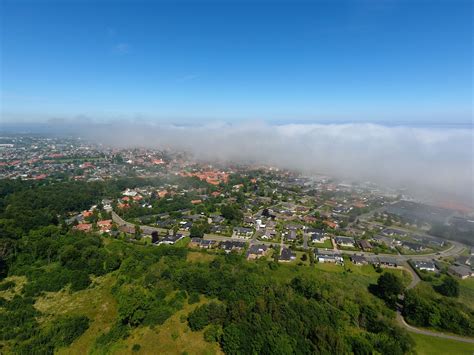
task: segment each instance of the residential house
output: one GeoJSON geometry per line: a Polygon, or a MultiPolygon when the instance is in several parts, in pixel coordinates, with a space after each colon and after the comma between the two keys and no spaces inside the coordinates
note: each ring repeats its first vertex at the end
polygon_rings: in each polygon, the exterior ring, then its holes
{"type": "Polygon", "coordinates": [[[382,233],[389,236],[397,236],[401,237],[402,236],[407,236],[407,232],[401,230],[389,228],[387,228],[383,230],[382,233]]]}
{"type": "Polygon", "coordinates": [[[252,228],[242,227],[234,227],[233,232],[233,236],[236,237],[251,238],[254,232],[252,228]]]}
{"type": "Polygon", "coordinates": [[[450,275],[458,277],[462,279],[465,279],[474,275],[471,269],[465,266],[457,265],[453,265],[448,268],[448,272],[450,275]]]}
{"type": "Polygon", "coordinates": [[[81,231],[88,232],[92,231],[92,224],[84,223],[80,223],[73,227],[73,229],[81,231]]]}
{"type": "Polygon", "coordinates": [[[162,240],[158,241],[158,245],[164,244],[169,245],[173,245],[180,240],[184,238],[184,235],[179,233],[178,233],[174,235],[169,235],[165,236],[162,240]]]}
{"type": "Polygon", "coordinates": [[[370,259],[370,263],[376,266],[385,267],[398,267],[398,262],[395,258],[391,257],[380,256],[378,257],[373,257],[370,259]]]}
{"type": "Polygon", "coordinates": [[[355,242],[354,238],[350,237],[340,236],[336,236],[335,239],[335,241],[338,246],[345,247],[355,247],[355,242]]]}
{"type": "Polygon", "coordinates": [[[350,259],[351,260],[353,264],[357,265],[361,265],[368,264],[368,260],[364,257],[366,256],[360,255],[355,254],[351,256],[350,259]]]}
{"type": "Polygon", "coordinates": [[[253,260],[259,258],[268,254],[269,248],[267,245],[260,244],[262,245],[251,245],[247,253],[247,259],[249,260],[253,260]]]}
{"type": "Polygon", "coordinates": [[[296,254],[288,248],[283,248],[279,257],[279,261],[284,262],[288,262],[292,261],[296,259],[296,254]]]}
{"type": "Polygon", "coordinates": [[[98,221],[97,224],[98,227],[101,232],[108,233],[111,231],[112,227],[112,220],[101,220],[103,221],[98,221]]]}
{"type": "Polygon", "coordinates": [[[435,272],[437,269],[434,262],[432,261],[413,261],[413,264],[415,268],[421,271],[426,271],[435,272]]]}
{"type": "Polygon", "coordinates": [[[417,243],[409,242],[403,242],[402,245],[403,247],[412,251],[419,252],[420,252],[426,249],[425,248],[423,245],[417,243]]]}
{"type": "Polygon", "coordinates": [[[315,252],[315,256],[318,262],[325,263],[334,263],[343,264],[343,259],[341,254],[337,251],[330,249],[321,249],[317,248],[315,252]]]}
{"type": "Polygon", "coordinates": [[[361,249],[365,251],[370,251],[372,250],[372,246],[370,242],[362,239],[363,240],[358,240],[358,244],[361,249]]]}
{"type": "Polygon", "coordinates": [[[241,241],[223,241],[225,242],[221,242],[220,246],[226,253],[230,253],[232,251],[239,251],[246,247],[246,243],[241,241]]]}

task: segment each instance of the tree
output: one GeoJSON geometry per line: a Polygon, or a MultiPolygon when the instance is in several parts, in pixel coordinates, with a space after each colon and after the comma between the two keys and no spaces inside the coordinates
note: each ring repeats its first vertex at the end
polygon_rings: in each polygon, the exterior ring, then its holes
{"type": "Polygon", "coordinates": [[[442,284],[436,287],[434,287],[437,292],[445,296],[450,297],[458,297],[459,295],[459,282],[455,279],[453,277],[447,276],[444,280],[442,284]]]}
{"type": "Polygon", "coordinates": [[[379,278],[376,285],[371,287],[371,291],[386,302],[391,308],[395,307],[398,299],[398,295],[402,293],[404,289],[403,283],[399,277],[394,274],[385,272],[379,278]]]}
{"type": "Polygon", "coordinates": [[[137,224],[135,224],[134,229],[134,235],[135,239],[139,240],[141,238],[142,232],[142,231],[139,225],[137,224]]]}

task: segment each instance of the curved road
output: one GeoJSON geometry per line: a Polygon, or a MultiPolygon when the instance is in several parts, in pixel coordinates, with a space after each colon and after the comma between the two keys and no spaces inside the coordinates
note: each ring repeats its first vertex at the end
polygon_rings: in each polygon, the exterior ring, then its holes
{"type": "MultiPolygon", "coordinates": [[[[409,331],[415,333],[434,337],[453,340],[457,341],[470,343],[474,344],[474,339],[472,338],[467,338],[459,336],[445,334],[422,329],[414,327],[406,323],[406,322],[400,312],[397,312],[397,321],[405,328],[409,331]]],[[[474,347],[473,350],[474,352],[474,347]]]]}
{"type": "MultiPolygon", "coordinates": [[[[399,324],[409,331],[415,333],[434,337],[453,340],[462,342],[473,343],[474,345],[474,338],[470,338],[442,333],[428,330],[422,329],[412,326],[407,323],[399,310],[397,310],[396,318],[399,324]]],[[[418,275],[409,263],[405,262],[403,266],[406,270],[410,272],[412,276],[412,281],[407,287],[407,289],[411,289],[415,287],[421,280],[418,275]]],[[[474,354],[474,347],[473,352],[474,354]]]]}

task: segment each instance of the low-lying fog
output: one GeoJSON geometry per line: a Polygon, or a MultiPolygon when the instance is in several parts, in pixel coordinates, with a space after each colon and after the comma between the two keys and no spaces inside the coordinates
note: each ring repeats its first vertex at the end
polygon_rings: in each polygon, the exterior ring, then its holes
{"type": "Polygon", "coordinates": [[[472,127],[465,128],[390,126],[364,123],[342,124],[295,124],[275,125],[263,123],[215,123],[197,126],[180,126],[168,124],[136,123],[125,121],[104,123],[75,123],[73,131],[87,138],[104,144],[122,147],[142,146],[153,147],[168,147],[190,151],[198,158],[209,160],[215,159],[238,162],[259,162],[309,173],[321,173],[352,180],[368,180],[395,187],[407,187],[420,196],[429,196],[436,200],[456,200],[472,206],[474,199],[473,162],[474,153],[472,127]]]}

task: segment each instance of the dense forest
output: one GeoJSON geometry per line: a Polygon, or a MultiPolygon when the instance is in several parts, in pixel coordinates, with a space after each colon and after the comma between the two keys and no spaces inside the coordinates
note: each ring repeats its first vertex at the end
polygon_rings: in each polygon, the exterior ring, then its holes
{"type": "MultiPolygon", "coordinates": [[[[0,351],[22,354],[50,354],[71,344],[87,331],[92,321],[86,315],[73,313],[46,319],[36,305],[45,293],[65,290],[72,294],[97,287],[96,279],[109,275],[113,280],[111,293],[117,304],[117,315],[108,330],[102,330],[94,340],[93,349],[100,353],[107,353],[119,342],[124,341],[138,327],[157,327],[187,305],[197,305],[184,320],[192,333],[202,331],[205,341],[218,344],[225,354],[308,354],[312,353],[405,354],[413,351],[415,345],[408,333],[395,323],[394,299],[403,291],[403,281],[389,273],[382,273],[378,284],[369,289],[346,273],[336,276],[323,273],[303,273],[298,266],[285,266],[266,260],[249,263],[241,255],[216,253],[210,260],[192,263],[188,261],[189,250],[184,247],[137,245],[120,240],[74,231],[61,221],[68,212],[86,209],[103,197],[116,195],[133,181],[116,181],[109,183],[93,183],[71,182],[44,184],[1,182],[0,215],[2,278],[14,276],[26,277],[27,282],[10,297],[0,297],[0,351]]],[[[453,314],[449,319],[441,319],[432,326],[454,330],[463,327],[459,334],[472,334],[472,316],[453,314]],[[457,323],[445,327],[447,321],[457,323]]],[[[419,300],[415,294],[407,293],[407,315],[415,324],[426,325],[426,319],[411,317],[410,309],[424,307],[428,301],[419,300]]],[[[430,307],[439,307],[439,318],[446,318],[449,304],[431,302],[430,307]]],[[[0,291],[17,289],[17,283],[0,280],[0,291]]],[[[226,213],[234,215],[231,207],[226,213]]],[[[136,185],[150,183],[137,181],[136,185]]]]}

